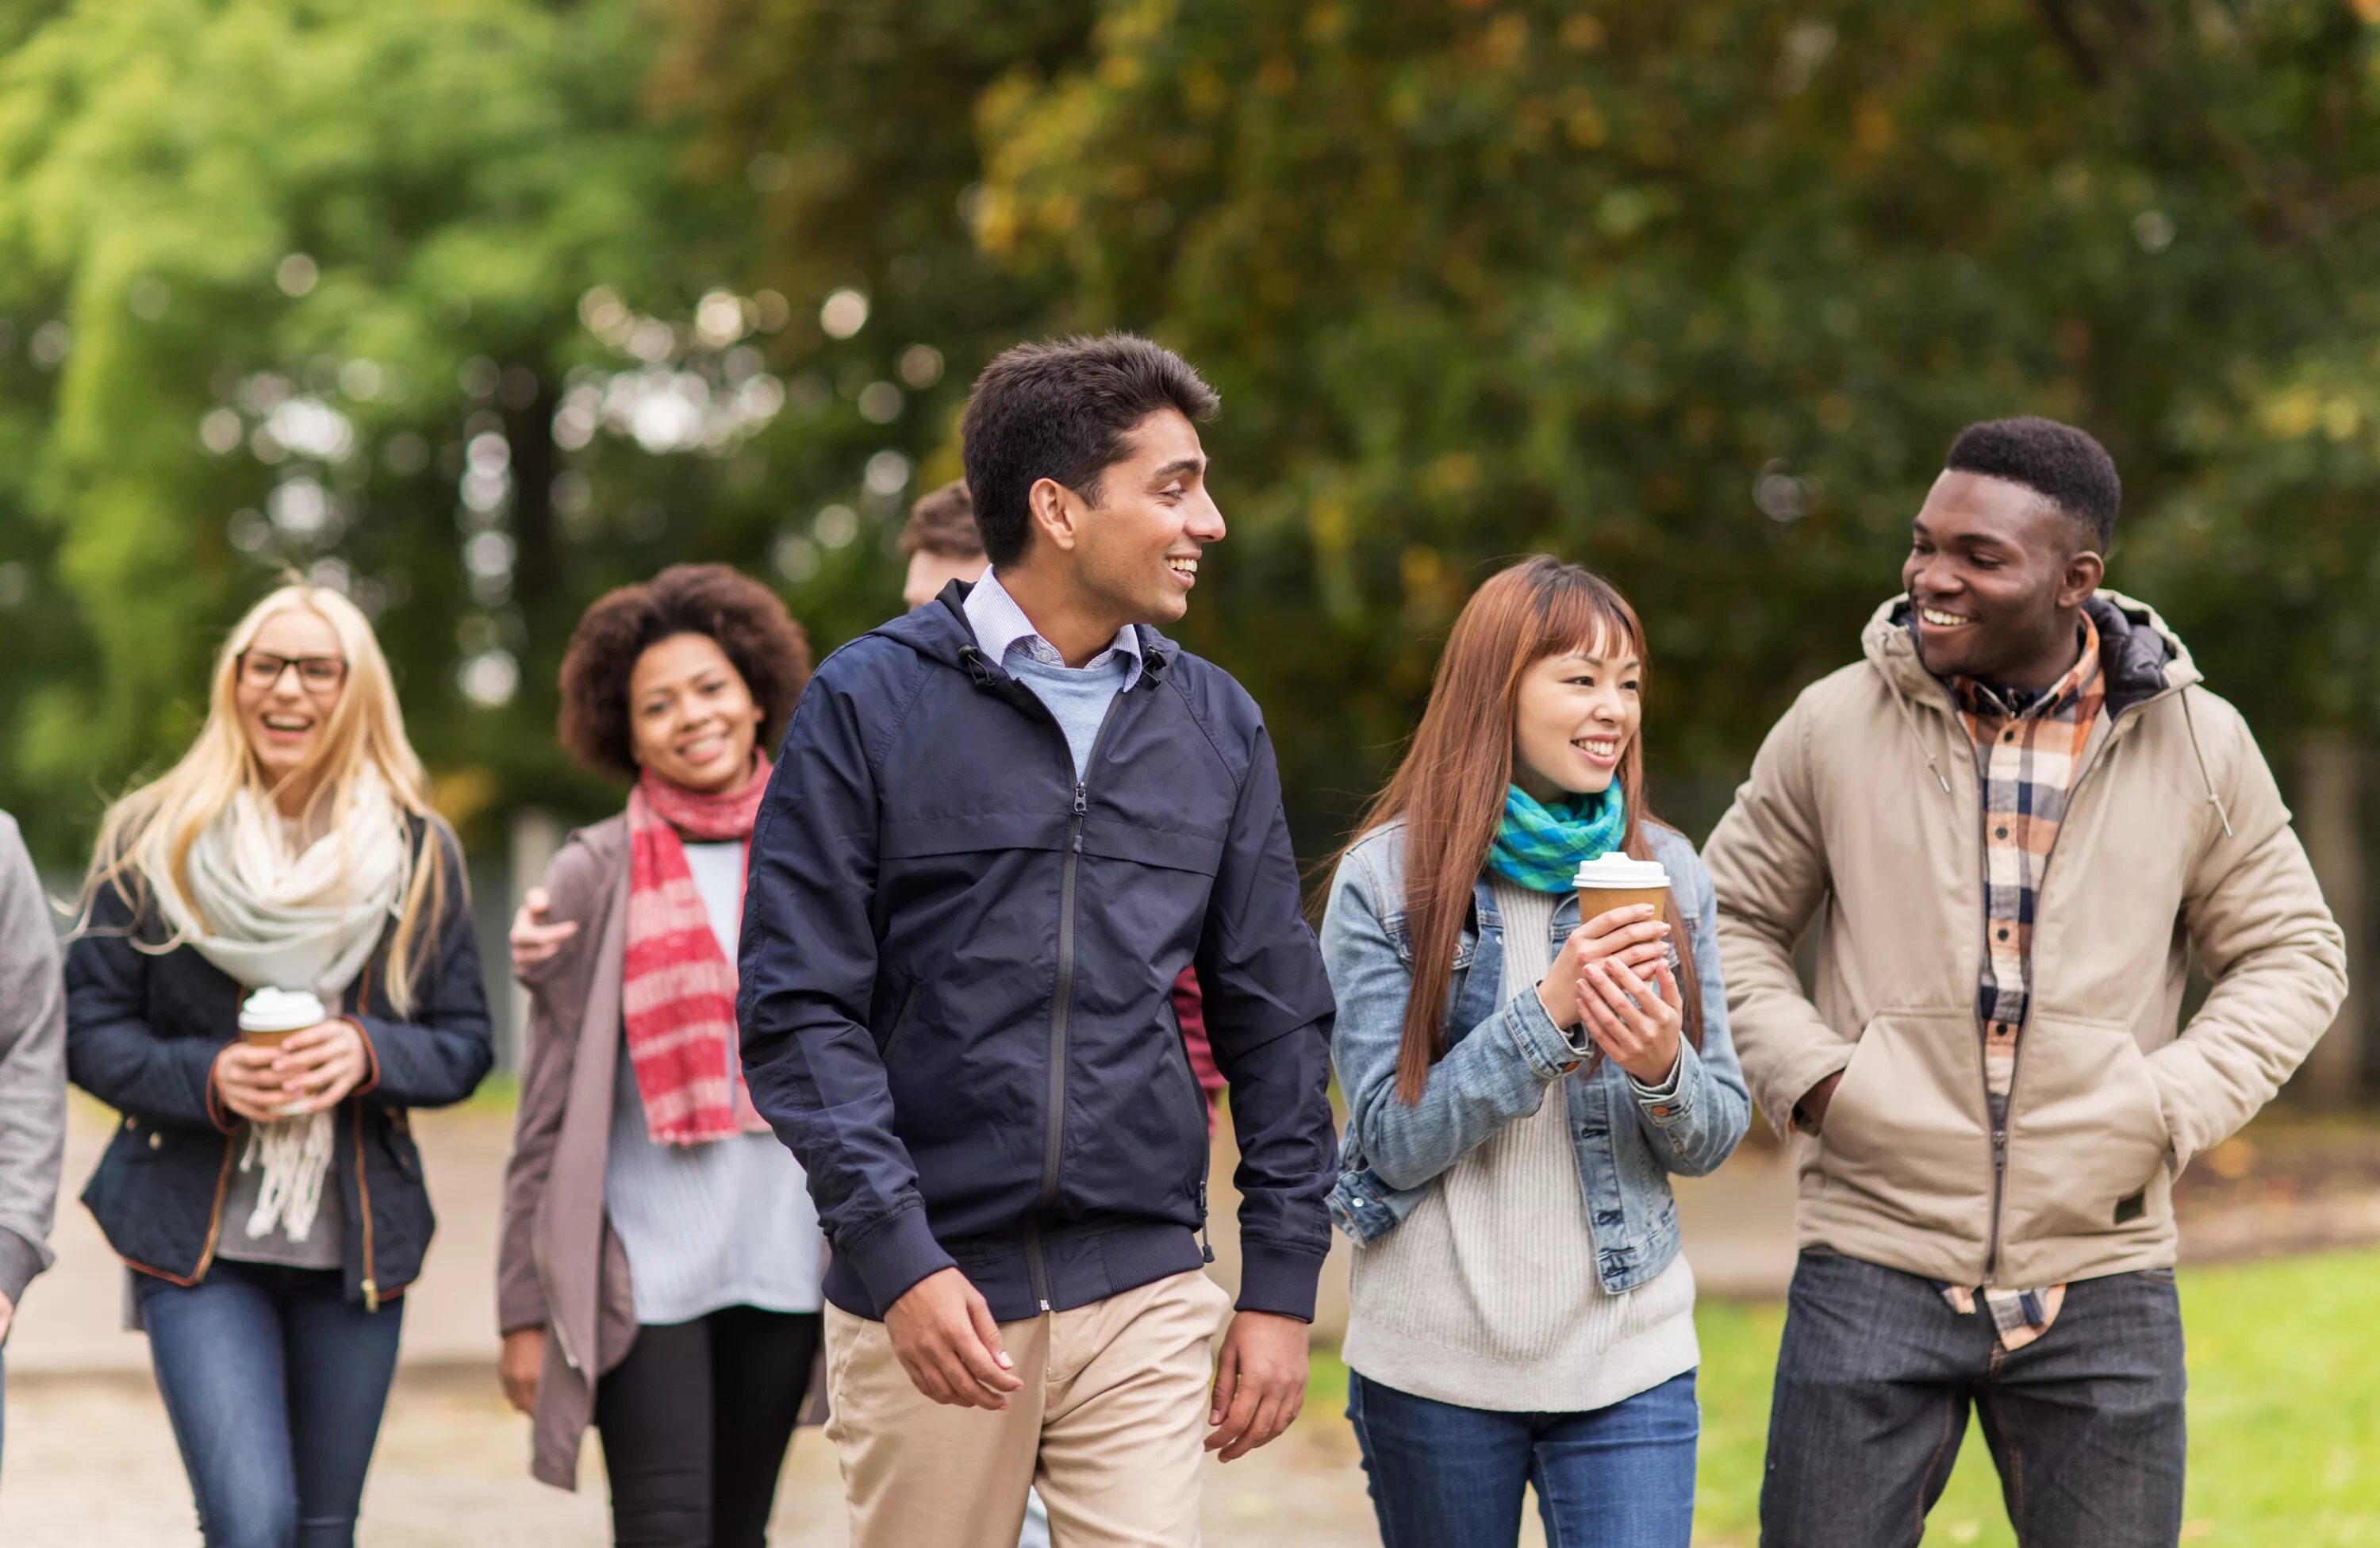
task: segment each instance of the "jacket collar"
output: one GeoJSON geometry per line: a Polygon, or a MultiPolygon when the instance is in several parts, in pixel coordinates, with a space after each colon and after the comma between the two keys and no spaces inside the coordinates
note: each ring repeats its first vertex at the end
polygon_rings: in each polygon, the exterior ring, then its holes
{"type": "MultiPolygon", "coordinates": [[[[2085,604],[2100,637],[2102,666],[2107,680],[2107,712],[2111,718],[2204,680],[2185,645],[2152,607],[2113,591],[2102,589],[2085,604]]],[[[1952,702],[1942,683],[1924,667],[1909,626],[1912,607],[1905,592],[1878,606],[1862,633],[1863,653],[1894,692],[1907,703],[1949,710],[1952,702]]]]}
{"type": "MultiPolygon", "coordinates": [[[[969,676],[978,687],[998,688],[1014,682],[999,663],[981,648],[967,615],[966,600],[973,587],[954,579],[931,601],[868,632],[901,642],[930,661],[969,676]]],[[[1181,648],[1151,627],[1137,624],[1135,628],[1140,649],[1141,671],[1133,686],[1164,679],[1181,648]]]]}

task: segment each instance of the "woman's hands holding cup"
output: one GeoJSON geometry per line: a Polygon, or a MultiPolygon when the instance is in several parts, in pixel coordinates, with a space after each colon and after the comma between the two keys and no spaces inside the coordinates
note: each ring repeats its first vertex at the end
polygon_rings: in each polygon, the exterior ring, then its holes
{"type": "Polygon", "coordinates": [[[1658,910],[1650,905],[1635,905],[1610,910],[1589,919],[1569,935],[1537,988],[1539,999],[1555,1025],[1565,1031],[1582,1023],[1589,965],[1618,962],[1645,973],[1665,959],[1670,926],[1658,919],[1658,910]]]}
{"type": "Polygon", "coordinates": [[[1680,991],[1665,957],[1645,971],[1621,957],[1612,957],[1591,962],[1585,970],[1579,1002],[1580,1016],[1589,1034],[1610,1059],[1642,1085],[1658,1086],[1668,1079],[1677,1065],[1683,1017],[1680,991]]]}
{"type": "Polygon", "coordinates": [[[260,1123],[332,1108],[363,1081],[370,1064],[362,1034],[351,1021],[324,1020],[286,1036],[276,1046],[235,1040],[219,1052],[213,1063],[213,1077],[225,1105],[239,1116],[260,1123]]]}

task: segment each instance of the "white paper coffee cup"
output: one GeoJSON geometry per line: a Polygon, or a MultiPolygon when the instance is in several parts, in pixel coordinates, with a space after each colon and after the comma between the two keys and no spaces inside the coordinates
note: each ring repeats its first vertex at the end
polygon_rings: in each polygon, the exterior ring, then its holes
{"type": "Polygon", "coordinates": [[[294,1033],[326,1020],[328,1015],[320,996],[310,991],[263,987],[255,991],[242,1003],[237,1028],[244,1041],[255,1046],[275,1047],[294,1033]]]}
{"type": "Polygon", "coordinates": [[[1580,864],[1572,882],[1578,892],[1582,923],[1616,909],[1643,904],[1660,909],[1669,902],[1670,883],[1665,868],[1659,861],[1633,859],[1616,850],[1580,864]]]}

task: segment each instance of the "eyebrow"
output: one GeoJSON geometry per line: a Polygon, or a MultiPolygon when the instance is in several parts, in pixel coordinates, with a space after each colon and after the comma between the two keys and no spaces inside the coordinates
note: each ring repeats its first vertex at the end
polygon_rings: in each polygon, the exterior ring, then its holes
{"type": "Polygon", "coordinates": [[[1159,468],[1152,476],[1153,481],[1161,482],[1182,475],[1203,472],[1207,463],[1203,457],[1180,458],[1159,468]]]}
{"type": "MultiPolygon", "coordinates": [[[[1607,664],[1603,657],[1584,652],[1571,652],[1560,659],[1567,661],[1575,660],[1593,666],[1601,667],[1607,664]]],[[[1641,667],[1641,659],[1633,655],[1621,659],[1621,664],[1622,668],[1641,667]]]]}

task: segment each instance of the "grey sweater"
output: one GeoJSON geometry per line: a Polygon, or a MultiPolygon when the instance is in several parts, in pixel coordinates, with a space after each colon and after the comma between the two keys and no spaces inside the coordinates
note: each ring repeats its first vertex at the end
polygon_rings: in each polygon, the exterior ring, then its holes
{"type": "Polygon", "coordinates": [[[61,969],[54,920],[15,820],[0,811],[0,1295],[18,1302],[29,1282],[52,1262],[47,1240],[54,1218],[65,1136],[65,1013],[61,969]]]}

